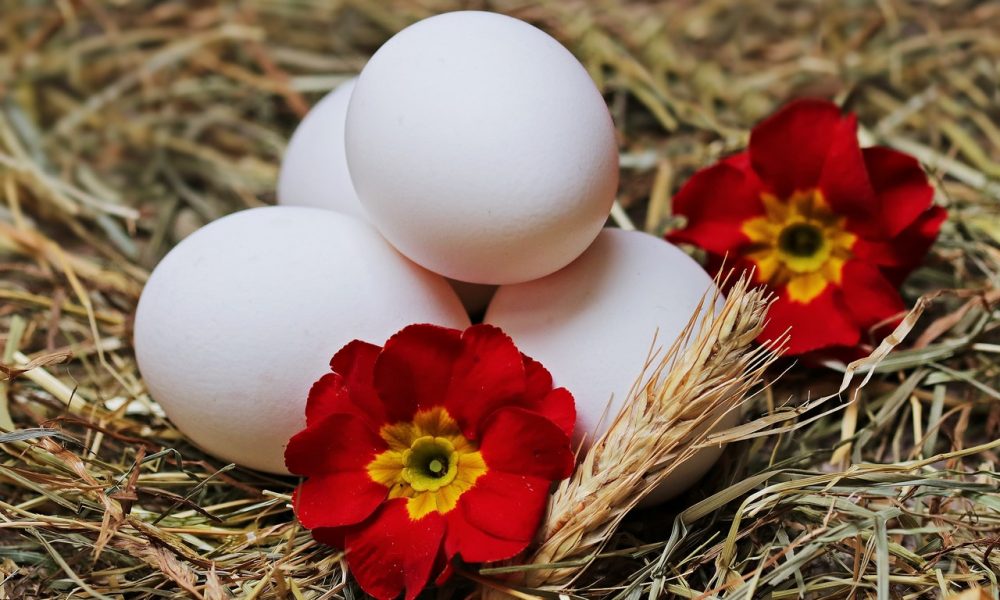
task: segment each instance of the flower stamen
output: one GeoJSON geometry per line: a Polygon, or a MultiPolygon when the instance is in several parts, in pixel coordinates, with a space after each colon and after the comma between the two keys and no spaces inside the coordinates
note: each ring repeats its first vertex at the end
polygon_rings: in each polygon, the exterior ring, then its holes
{"type": "Polygon", "coordinates": [[[784,228],[779,235],[778,245],[781,250],[791,255],[803,257],[810,257],[814,255],[823,247],[824,239],[821,230],[813,224],[803,222],[790,225],[784,228]]]}
{"type": "Polygon", "coordinates": [[[454,508],[460,495],[472,486],[478,478],[486,472],[486,466],[476,446],[462,435],[457,424],[443,407],[417,413],[412,422],[402,422],[382,427],[380,434],[389,446],[388,450],[376,456],[367,469],[371,479],[389,488],[389,498],[408,497],[408,511],[414,520],[432,512],[446,513],[454,508]]]}
{"type": "Polygon", "coordinates": [[[768,194],[762,196],[766,214],[747,220],[743,226],[743,231],[753,244],[746,256],[757,265],[757,276],[760,281],[777,287],[786,286],[789,297],[794,302],[807,303],[816,298],[831,284],[840,284],[843,266],[850,257],[856,237],[846,230],[844,218],[832,213],[819,189],[796,193],[784,200],[768,194]]]}
{"type": "Polygon", "coordinates": [[[402,478],[416,490],[421,491],[434,491],[454,480],[457,473],[457,453],[452,443],[445,437],[422,436],[414,441],[410,449],[403,453],[403,462],[405,467],[402,472],[402,478]]]}

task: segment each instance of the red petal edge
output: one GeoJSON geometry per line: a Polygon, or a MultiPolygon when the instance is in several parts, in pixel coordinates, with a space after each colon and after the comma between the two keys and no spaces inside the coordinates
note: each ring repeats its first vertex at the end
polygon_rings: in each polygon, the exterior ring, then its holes
{"type": "Polygon", "coordinates": [[[882,274],[875,266],[858,260],[851,260],[844,267],[842,289],[846,304],[859,328],[865,331],[882,322],[900,315],[906,309],[897,289],[882,274]]]}
{"type": "Polygon", "coordinates": [[[308,529],[344,527],[362,522],[371,515],[386,498],[389,489],[371,480],[365,471],[348,471],[327,474],[308,478],[297,488],[293,501],[295,513],[302,525],[308,529]]]}
{"type": "Polygon", "coordinates": [[[879,221],[882,239],[895,237],[913,224],[931,205],[934,193],[925,173],[916,159],[911,156],[886,147],[873,147],[863,150],[865,164],[880,205],[879,221]]]}
{"type": "Polygon", "coordinates": [[[461,331],[429,324],[408,325],[389,339],[375,362],[374,369],[374,379],[375,387],[386,411],[386,417],[389,422],[410,421],[417,410],[431,408],[442,404],[451,381],[454,363],[461,351],[461,331]]]}
{"type": "Polygon", "coordinates": [[[369,426],[363,419],[351,414],[334,414],[327,417],[322,421],[299,432],[291,438],[285,451],[285,463],[290,472],[299,475],[308,476],[319,475],[334,472],[364,469],[374,456],[386,448],[385,442],[369,426]]]}
{"type": "Polygon", "coordinates": [[[449,528],[445,543],[445,550],[449,558],[459,554],[467,562],[490,562],[509,558],[521,552],[533,539],[544,514],[551,485],[548,480],[530,476],[491,471],[479,478],[474,487],[462,495],[455,510],[447,514],[449,528]]]}
{"type": "Polygon", "coordinates": [[[318,423],[308,427],[291,438],[285,452],[285,462],[290,472],[308,477],[296,490],[294,505],[297,516],[306,528],[333,527],[353,524],[366,519],[387,495],[387,488],[371,480],[365,468],[377,454],[385,449],[385,443],[370,427],[364,419],[350,414],[333,414],[318,423]]]}
{"type": "Polygon", "coordinates": [[[762,189],[760,183],[749,168],[738,168],[734,159],[697,171],[683,186],[673,199],[675,214],[686,216],[687,222],[686,228],[668,233],[667,239],[672,242],[693,244],[715,254],[724,254],[740,248],[748,241],[742,230],[743,222],[764,213],[761,197],[762,189]]]}
{"type": "Polygon", "coordinates": [[[894,256],[903,257],[893,263],[881,267],[884,275],[896,287],[900,286],[905,279],[914,269],[922,264],[938,236],[941,227],[947,216],[947,212],[943,207],[934,206],[924,213],[915,223],[905,230],[892,241],[894,256]]]}
{"type": "Polygon", "coordinates": [[[804,99],[791,102],[753,128],[749,143],[749,154],[754,170],[766,186],[779,197],[789,197],[793,192],[811,189],[817,186],[832,143],[843,118],[839,108],[832,102],[816,99],[804,99]]]}
{"type": "Polygon", "coordinates": [[[445,403],[448,411],[459,424],[466,438],[473,440],[479,439],[484,420],[500,407],[519,403],[526,389],[526,375],[521,354],[510,337],[497,327],[483,324],[468,327],[461,337],[461,351],[455,362],[452,378],[445,403]]]}
{"type": "Polygon", "coordinates": [[[812,301],[806,304],[791,301],[783,289],[769,310],[766,324],[758,340],[763,343],[776,338],[790,328],[786,355],[799,355],[819,349],[834,346],[854,346],[860,341],[860,330],[838,298],[839,290],[831,285],[812,301]]]}
{"type": "Polygon", "coordinates": [[[432,569],[439,559],[446,527],[444,518],[437,513],[432,513],[416,521],[412,520],[407,512],[405,499],[399,498],[385,502],[372,518],[361,526],[349,530],[344,537],[347,562],[352,573],[364,591],[380,600],[393,600],[405,589],[405,600],[413,600],[424,588],[430,580],[432,569]]]}
{"type": "Polygon", "coordinates": [[[354,340],[337,352],[331,360],[330,366],[333,371],[343,377],[344,383],[348,390],[350,400],[356,408],[357,413],[365,416],[374,424],[379,426],[385,422],[385,416],[382,403],[378,398],[374,388],[374,364],[382,348],[359,340],[354,340]]]}
{"type": "Polygon", "coordinates": [[[515,475],[541,478],[551,481],[566,478],[572,473],[575,460],[568,436],[552,421],[534,412],[518,407],[508,407],[495,411],[484,425],[480,450],[490,472],[499,471],[515,475]]]}
{"type": "Polygon", "coordinates": [[[879,203],[871,184],[863,155],[858,142],[856,118],[853,114],[843,118],[833,131],[825,162],[818,183],[828,204],[835,213],[847,218],[848,228],[863,235],[877,235],[881,230],[879,203]]]}
{"type": "MultiPolygon", "coordinates": [[[[349,391],[343,378],[335,373],[328,373],[315,382],[311,388],[308,396],[305,411],[307,427],[315,425],[332,414],[339,413],[353,414],[357,411],[356,406],[349,400],[349,391]]],[[[365,414],[358,414],[362,418],[367,418],[365,414]]]]}
{"type": "Polygon", "coordinates": [[[566,435],[571,437],[575,426],[576,418],[575,402],[571,393],[564,388],[552,388],[553,383],[550,372],[538,362],[522,353],[522,358],[526,379],[526,385],[523,398],[519,405],[543,416],[552,421],[563,430],[566,435]]]}

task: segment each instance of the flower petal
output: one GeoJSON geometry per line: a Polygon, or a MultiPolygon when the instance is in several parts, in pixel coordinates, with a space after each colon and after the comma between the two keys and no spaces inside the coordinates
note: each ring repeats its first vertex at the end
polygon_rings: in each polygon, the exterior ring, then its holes
{"type": "Polygon", "coordinates": [[[847,218],[850,229],[856,233],[876,235],[881,231],[879,205],[875,195],[857,137],[857,124],[855,115],[847,115],[841,119],[837,126],[833,129],[825,162],[817,184],[830,208],[840,216],[847,218]]]}
{"type": "Polygon", "coordinates": [[[522,358],[526,381],[525,391],[524,395],[527,402],[532,403],[548,394],[552,390],[553,380],[550,372],[539,362],[526,355],[522,354],[522,358]]]}
{"type": "Polygon", "coordinates": [[[375,361],[381,349],[380,347],[360,340],[352,340],[334,355],[330,362],[331,369],[345,377],[353,384],[357,381],[364,383],[370,381],[375,361]]]}
{"type": "Polygon", "coordinates": [[[311,388],[308,396],[305,411],[307,427],[315,425],[332,414],[339,413],[357,413],[356,406],[350,401],[349,392],[343,377],[335,373],[328,373],[315,382],[311,388]]]}
{"type": "Polygon", "coordinates": [[[539,405],[527,407],[541,415],[552,422],[570,438],[572,438],[576,422],[576,415],[575,400],[571,393],[565,388],[555,388],[542,401],[539,405]]]}
{"type": "Polygon", "coordinates": [[[449,518],[450,523],[462,518],[469,526],[491,538],[518,543],[499,545],[493,548],[469,548],[465,543],[482,540],[469,531],[458,529],[465,536],[446,541],[446,551],[450,554],[459,553],[468,560],[484,557],[488,560],[498,560],[502,558],[485,557],[488,553],[506,554],[513,550],[519,551],[533,539],[545,510],[551,485],[549,481],[536,477],[494,471],[490,471],[478,480],[475,486],[463,494],[454,512],[460,513],[449,518]]]}
{"type": "Polygon", "coordinates": [[[306,426],[314,425],[332,414],[351,414],[364,420],[373,431],[379,429],[386,421],[382,404],[373,390],[371,383],[363,384],[350,384],[338,373],[329,373],[320,378],[310,390],[306,406],[306,426]]]}
{"type": "Polygon", "coordinates": [[[294,435],[285,450],[285,465],[292,473],[307,476],[314,476],[344,471],[362,471],[376,454],[386,449],[385,443],[362,418],[351,414],[334,414],[294,435]]]}
{"type": "Polygon", "coordinates": [[[854,346],[860,339],[859,329],[845,307],[838,300],[835,286],[830,285],[809,303],[801,303],[792,301],[785,290],[781,291],[769,310],[767,323],[758,339],[762,342],[775,339],[790,327],[789,338],[786,353],[790,355],[796,355],[831,346],[854,346]]]}
{"type": "Polygon", "coordinates": [[[349,527],[338,527],[336,528],[317,528],[310,531],[314,539],[318,542],[342,550],[345,546],[345,537],[349,527]]]}
{"type": "Polygon", "coordinates": [[[351,529],[345,536],[346,557],[351,572],[365,592],[381,600],[393,600],[405,589],[405,600],[413,600],[424,588],[430,579],[432,569],[439,557],[445,532],[445,520],[436,512],[416,521],[410,519],[405,506],[405,499],[395,499],[385,503],[368,522],[359,527],[351,529]]]}
{"type": "Polygon", "coordinates": [[[905,229],[913,224],[931,205],[934,193],[925,173],[916,159],[906,154],[884,147],[874,147],[863,150],[864,160],[871,183],[877,196],[881,210],[879,221],[883,238],[890,238],[897,236],[905,229]]]}
{"type": "Polygon", "coordinates": [[[843,118],[839,108],[830,101],[815,99],[805,99],[791,102],[777,112],[760,123],[752,130],[749,143],[750,160],[756,173],[767,187],[779,197],[789,197],[796,191],[804,191],[817,187],[831,144],[843,118]]]}
{"type": "Polygon", "coordinates": [[[881,322],[901,314],[905,307],[896,288],[872,265],[859,260],[852,260],[845,264],[842,287],[842,292],[853,319],[862,330],[867,330],[881,322]]]}
{"type": "Polygon", "coordinates": [[[699,246],[707,251],[721,255],[739,248],[748,241],[741,228],[744,222],[763,213],[764,209],[760,196],[762,189],[758,180],[751,170],[738,168],[733,162],[723,162],[696,172],[673,198],[674,212],[687,218],[686,228],[669,233],[666,239],[675,243],[687,243],[699,246]]]}
{"type": "Polygon", "coordinates": [[[499,407],[520,401],[526,389],[526,375],[521,355],[511,339],[500,328],[483,324],[467,328],[461,337],[461,351],[456,361],[445,405],[450,415],[456,419],[466,438],[474,440],[479,438],[483,421],[499,407]]]}
{"type": "Polygon", "coordinates": [[[443,403],[452,374],[453,365],[461,350],[461,333],[456,330],[428,324],[409,325],[388,340],[374,364],[374,379],[375,387],[386,411],[386,420],[390,423],[411,420],[417,409],[426,409],[443,403]]]}
{"type": "Polygon", "coordinates": [[[939,234],[941,226],[947,216],[947,212],[941,207],[933,206],[922,214],[916,221],[891,240],[883,241],[873,241],[859,238],[852,249],[853,253],[859,258],[883,268],[883,272],[891,273],[889,280],[897,286],[915,268],[920,265],[939,234]]]}
{"type": "Polygon", "coordinates": [[[750,155],[748,151],[741,152],[724,157],[720,162],[727,164],[743,171],[747,172],[754,177],[757,176],[753,173],[750,155]]]}
{"type": "Polygon", "coordinates": [[[576,412],[574,398],[570,392],[564,388],[552,389],[552,377],[548,370],[538,362],[526,356],[522,355],[527,381],[524,399],[521,405],[548,418],[563,430],[566,435],[571,437],[575,426],[576,418],[576,412]]]}
{"type": "Polygon", "coordinates": [[[374,482],[365,471],[342,471],[307,478],[297,489],[294,498],[295,513],[299,520],[307,529],[323,528],[334,528],[357,524],[369,517],[386,498],[389,490],[385,486],[374,482]]]}
{"type": "MultiPolygon", "coordinates": [[[[506,539],[489,534],[469,522],[462,509],[450,511],[446,516],[448,526],[444,546],[446,555],[451,558],[459,554],[465,562],[490,562],[507,559],[515,556],[526,548],[532,538],[506,539]]],[[[502,498],[493,498],[487,495],[485,500],[478,501],[474,510],[511,510],[509,505],[498,507],[506,501],[502,498]]],[[[532,529],[532,536],[539,523],[535,523],[532,529]]]]}
{"type": "Polygon", "coordinates": [[[384,410],[374,388],[374,365],[378,356],[382,349],[378,346],[355,339],[335,354],[330,363],[331,369],[343,377],[350,394],[350,400],[358,409],[358,413],[368,417],[375,425],[382,425],[385,421],[384,410]]]}
{"type": "Polygon", "coordinates": [[[945,209],[935,206],[930,209],[911,226],[902,232],[894,241],[896,251],[901,254],[907,253],[910,257],[908,262],[899,266],[890,266],[883,268],[883,273],[894,286],[899,287],[915,268],[921,264],[937,238],[942,224],[947,219],[947,213],[945,209]]]}
{"type": "Polygon", "coordinates": [[[571,450],[569,437],[554,423],[541,415],[519,407],[506,407],[493,413],[484,425],[480,451],[490,472],[499,471],[515,475],[542,478],[550,481],[562,479],[569,476],[573,470],[575,458],[571,450]]]}
{"type": "Polygon", "coordinates": [[[439,559],[435,564],[433,571],[437,573],[434,579],[435,585],[441,586],[450,579],[454,572],[454,566],[449,557],[442,552],[439,557],[439,559]]]}

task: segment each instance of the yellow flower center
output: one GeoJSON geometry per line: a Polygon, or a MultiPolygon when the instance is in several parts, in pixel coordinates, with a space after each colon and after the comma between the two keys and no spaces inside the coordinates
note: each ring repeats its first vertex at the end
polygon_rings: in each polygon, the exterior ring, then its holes
{"type": "Polygon", "coordinates": [[[757,265],[758,280],[776,287],[786,286],[790,300],[807,304],[821,294],[831,284],[840,284],[844,265],[851,256],[851,250],[857,238],[845,229],[846,219],[835,214],[829,207],[819,189],[803,192],[797,192],[784,201],[769,194],[762,195],[766,214],[746,221],[742,228],[753,244],[745,255],[757,265]]]}
{"type": "Polygon", "coordinates": [[[435,437],[428,435],[414,440],[410,448],[404,451],[402,457],[404,468],[401,474],[402,479],[416,491],[435,491],[452,482],[457,474],[457,465],[458,453],[454,451],[454,446],[446,437],[435,437]]]}
{"type": "Polygon", "coordinates": [[[437,407],[416,413],[412,422],[403,422],[382,426],[380,434],[389,448],[375,457],[366,469],[372,480],[389,488],[388,498],[408,498],[407,507],[410,518],[416,520],[432,512],[446,513],[454,509],[461,494],[472,487],[478,478],[487,472],[487,467],[477,447],[462,435],[457,423],[443,407],[437,407]]]}

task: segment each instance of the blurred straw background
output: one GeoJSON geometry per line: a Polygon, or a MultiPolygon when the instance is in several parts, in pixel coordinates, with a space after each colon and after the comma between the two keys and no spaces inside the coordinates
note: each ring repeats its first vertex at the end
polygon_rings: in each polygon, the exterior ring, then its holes
{"type": "MultiPolygon", "coordinates": [[[[1000,2],[963,0],[806,2],[718,0],[628,1],[261,0],[203,1],[0,0],[0,598],[355,598],[364,594],[345,576],[338,552],[316,545],[294,521],[287,502],[294,483],[228,466],[196,450],[167,422],[145,391],[129,347],[132,312],[148,272],[172,245],[204,223],[235,210],[272,203],[279,159],[296,123],[322,94],[361,69],[369,55],[394,32],[425,15],[462,8],[490,9],[526,19],[555,36],[579,57],[604,92],[619,130],[623,172],[618,223],[659,234],[671,226],[670,196],[692,171],[742,146],[753,123],[794,96],[828,96],[860,115],[864,140],[908,151],[924,162],[951,217],[926,265],[904,285],[916,327],[861,387],[861,376],[837,399],[843,373],[782,362],[783,377],[755,398],[750,411],[773,422],[770,436],[738,431],[719,466],[697,488],[664,506],[632,513],[568,593],[582,597],[775,598],[998,598],[1000,565],[1000,312],[1000,2]]],[[[465,576],[430,595],[457,596],[475,589],[465,576]]],[[[505,576],[507,571],[469,568],[475,579],[505,576]]],[[[524,597],[553,594],[523,588],[524,597]]]]}

